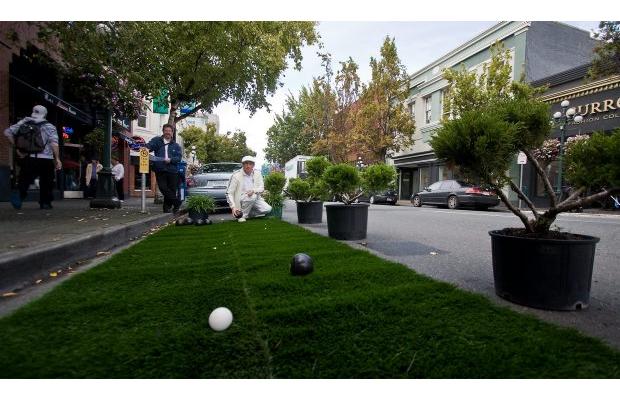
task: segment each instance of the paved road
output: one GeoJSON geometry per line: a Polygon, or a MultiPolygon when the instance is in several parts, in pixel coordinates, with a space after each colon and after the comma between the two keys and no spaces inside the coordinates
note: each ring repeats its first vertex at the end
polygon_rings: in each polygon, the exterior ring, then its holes
{"type": "MultiPolygon", "coordinates": [[[[499,211],[451,210],[424,206],[424,207],[372,205],[369,210],[368,235],[365,246],[381,257],[402,263],[423,274],[439,280],[447,281],[467,290],[483,294],[496,302],[558,324],[576,328],[587,334],[599,337],[620,349],[620,260],[620,215],[598,216],[587,214],[573,214],[561,215],[555,223],[561,230],[596,236],[601,238],[596,250],[590,305],[588,309],[576,312],[561,312],[537,310],[508,303],[495,295],[493,281],[491,254],[491,242],[487,231],[511,226],[519,227],[521,223],[512,213],[499,211]]],[[[285,209],[284,220],[296,222],[295,205],[290,202],[285,209]]],[[[327,228],[324,214],[324,224],[308,226],[310,230],[327,235],[327,228]]]]}

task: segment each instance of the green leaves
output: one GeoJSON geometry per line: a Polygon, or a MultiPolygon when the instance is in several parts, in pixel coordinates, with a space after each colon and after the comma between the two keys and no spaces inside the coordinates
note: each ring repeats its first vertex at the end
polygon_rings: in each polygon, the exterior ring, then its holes
{"type": "Polygon", "coordinates": [[[287,195],[293,200],[298,201],[307,201],[310,197],[310,192],[311,188],[309,182],[300,178],[293,178],[289,180],[289,182],[286,191],[287,195]]]}
{"type": "Polygon", "coordinates": [[[593,134],[588,140],[576,141],[570,147],[570,151],[567,151],[565,156],[566,164],[566,177],[569,182],[575,186],[598,189],[603,188],[620,187],[620,129],[616,129],[612,134],[606,134],[598,132],[593,134]]]}
{"type": "Polygon", "coordinates": [[[187,209],[195,212],[202,213],[209,213],[214,211],[216,206],[215,200],[211,196],[205,195],[193,195],[186,198],[186,203],[187,209]]]}
{"type": "Polygon", "coordinates": [[[503,120],[502,116],[492,112],[467,111],[461,115],[459,119],[445,121],[443,125],[432,138],[430,143],[438,157],[445,160],[448,165],[459,168],[462,174],[476,181],[483,179],[485,183],[496,185],[502,180],[516,151],[515,144],[515,135],[517,131],[515,126],[503,120]]]}
{"type": "Polygon", "coordinates": [[[61,56],[65,73],[91,89],[86,95],[100,102],[118,106],[119,112],[128,113],[138,105],[132,99],[157,96],[163,88],[168,90],[173,112],[182,103],[196,103],[203,109],[210,111],[221,102],[230,100],[253,112],[260,108],[269,106],[267,98],[277,90],[281,73],[286,69],[288,58],[292,60],[298,69],[301,65],[301,46],[315,44],[318,39],[313,22],[267,21],[234,22],[228,21],[177,21],[169,22],[153,21],[145,22],[123,21],[117,22],[80,21],[76,22],[51,22],[43,25],[41,36],[51,48],[51,52],[61,56]]]}
{"type": "Polygon", "coordinates": [[[377,164],[367,167],[362,173],[362,187],[368,192],[379,192],[387,189],[392,182],[396,179],[397,173],[393,166],[391,166],[384,164],[377,164]]]}
{"type": "Polygon", "coordinates": [[[264,178],[264,186],[267,193],[265,193],[265,201],[273,207],[277,208],[282,207],[284,199],[282,192],[286,183],[286,179],[283,173],[279,172],[272,172],[264,178]]]}
{"type": "Polygon", "coordinates": [[[192,144],[196,146],[197,159],[202,163],[221,162],[239,162],[244,155],[251,155],[255,156],[256,152],[247,147],[245,132],[238,130],[233,133],[229,132],[225,135],[216,134],[215,125],[209,124],[206,131],[198,127],[192,126],[186,128],[179,133],[184,142],[186,153],[185,157],[188,157],[192,144]]]}
{"type": "Polygon", "coordinates": [[[357,193],[361,183],[360,175],[355,167],[347,164],[337,164],[328,167],[323,176],[323,179],[331,192],[333,194],[340,198],[345,204],[349,204],[357,193]]]}

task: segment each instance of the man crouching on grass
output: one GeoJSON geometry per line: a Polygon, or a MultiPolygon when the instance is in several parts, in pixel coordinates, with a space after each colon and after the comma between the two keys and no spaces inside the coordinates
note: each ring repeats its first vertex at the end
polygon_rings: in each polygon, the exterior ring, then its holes
{"type": "Polygon", "coordinates": [[[242,159],[242,169],[237,171],[232,175],[226,192],[227,200],[231,208],[233,216],[238,219],[238,222],[245,222],[247,218],[263,216],[271,211],[272,207],[260,197],[264,189],[263,179],[260,171],[254,170],[255,160],[252,156],[244,156],[242,159]]]}

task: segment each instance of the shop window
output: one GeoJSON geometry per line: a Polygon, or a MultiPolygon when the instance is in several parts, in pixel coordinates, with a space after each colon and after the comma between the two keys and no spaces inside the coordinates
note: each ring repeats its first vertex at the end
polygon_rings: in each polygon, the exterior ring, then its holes
{"type": "MultiPolygon", "coordinates": [[[[142,189],[142,174],[139,173],[139,169],[138,166],[134,166],[133,171],[134,169],[134,188],[138,191],[142,189]]],[[[145,178],[145,186],[146,190],[151,190],[151,173],[146,173],[148,174],[144,174],[145,178]]]]}
{"type": "MultiPolygon", "coordinates": [[[[556,190],[558,174],[558,161],[553,161],[547,165],[543,165],[543,168],[546,172],[551,184],[553,189],[556,190]]],[[[548,197],[545,190],[543,181],[537,173],[536,175],[536,196],[541,197],[548,197]]]]}
{"type": "Polygon", "coordinates": [[[430,167],[422,167],[424,168],[420,168],[420,178],[418,191],[420,191],[424,190],[424,188],[429,186],[431,182],[430,181],[430,167]]]}

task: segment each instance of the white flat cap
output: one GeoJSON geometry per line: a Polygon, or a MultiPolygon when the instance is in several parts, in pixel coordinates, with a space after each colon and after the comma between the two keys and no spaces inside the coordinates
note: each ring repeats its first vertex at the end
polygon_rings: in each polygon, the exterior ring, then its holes
{"type": "Polygon", "coordinates": [[[251,162],[255,164],[256,162],[254,157],[252,156],[244,156],[241,161],[243,163],[247,162],[251,162]]]}

